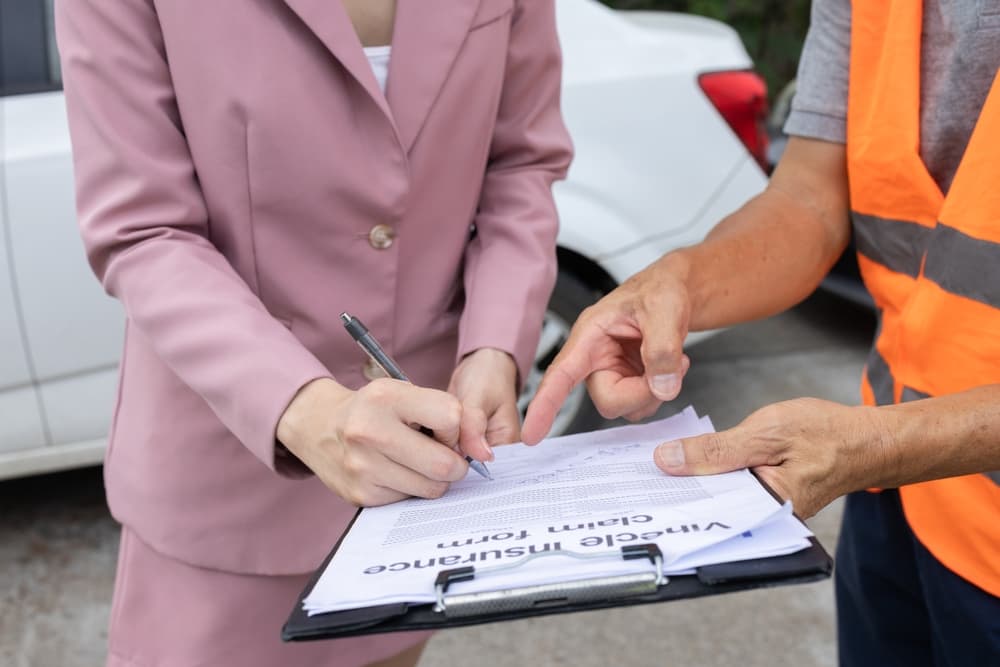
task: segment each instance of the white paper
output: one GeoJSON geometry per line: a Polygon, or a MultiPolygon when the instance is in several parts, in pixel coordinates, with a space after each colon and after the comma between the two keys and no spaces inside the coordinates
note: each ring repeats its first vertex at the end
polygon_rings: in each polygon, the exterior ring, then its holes
{"type": "Polygon", "coordinates": [[[433,602],[435,577],[440,570],[473,565],[482,575],[454,586],[448,591],[469,592],[651,570],[649,561],[622,561],[620,547],[655,542],[664,553],[666,571],[677,574],[702,565],[795,552],[808,546],[809,531],[765,491],[747,470],[696,478],[664,475],[653,463],[653,448],[664,441],[713,431],[710,421],[689,409],[663,421],[550,439],[534,447],[514,445],[495,448],[496,459],[490,466],[494,481],[485,480],[472,472],[439,500],[412,499],[363,511],[303,604],[310,614],[397,602],[433,602]],[[564,556],[528,557],[534,554],[607,554],[608,558],[580,560],[564,556]],[[497,572],[487,570],[517,564],[497,572]]]}

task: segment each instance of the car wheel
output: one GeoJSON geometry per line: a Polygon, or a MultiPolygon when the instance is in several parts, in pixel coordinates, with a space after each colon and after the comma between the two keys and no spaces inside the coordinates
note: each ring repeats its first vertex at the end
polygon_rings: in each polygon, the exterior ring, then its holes
{"type": "MultiPolygon", "coordinates": [[[[522,418],[541,381],[545,371],[562,348],[574,323],[581,312],[600,298],[601,293],[589,287],[573,275],[560,269],[555,287],[546,311],[536,356],[518,403],[522,418]]],[[[581,382],[571,393],[559,411],[549,432],[549,437],[590,430],[599,426],[603,420],[588,396],[585,386],[581,382]]]]}

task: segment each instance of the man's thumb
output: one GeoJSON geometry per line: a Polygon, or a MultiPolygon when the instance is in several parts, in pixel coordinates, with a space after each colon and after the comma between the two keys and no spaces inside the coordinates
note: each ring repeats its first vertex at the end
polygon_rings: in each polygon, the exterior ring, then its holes
{"type": "Polygon", "coordinates": [[[654,453],[654,461],[661,470],[672,475],[702,475],[728,472],[746,467],[748,463],[747,454],[736,447],[732,439],[727,436],[727,432],[709,434],[667,442],[658,446],[654,453]]]}
{"type": "Polygon", "coordinates": [[[655,366],[644,358],[644,365],[646,369],[646,375],[650,391],[660,401],[669,401],[675,399],[680,392],[683,379],[690,366],[690,359],[682,353],[679,362],[672,361],[669,365],[664,361],[664,357],[659,357],[659,364],[655,366]]]}

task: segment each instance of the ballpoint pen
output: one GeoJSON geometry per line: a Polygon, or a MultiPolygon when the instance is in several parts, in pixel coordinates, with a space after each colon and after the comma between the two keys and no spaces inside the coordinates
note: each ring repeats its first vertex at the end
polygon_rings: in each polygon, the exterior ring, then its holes
{"type": "MultiPolygon", "coordinates": [[[[360,320],[345,312],[341,314],[341,319],[347,331],[358,344],[368,355],[389,377],[410,383],[409,379],[402,370],[385,351],[360,320]]],[[[486,479],[493,479],[485,465],[466,454],[465,458],[471,468],[486,479]]],[[[419,429],[426,434],[430,434],[430,430],[423,427],[419,429]]]]}

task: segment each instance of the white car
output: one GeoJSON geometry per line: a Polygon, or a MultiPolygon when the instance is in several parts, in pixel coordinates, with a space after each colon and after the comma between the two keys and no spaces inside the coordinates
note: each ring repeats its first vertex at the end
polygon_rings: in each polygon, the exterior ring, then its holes
{"type": "MultiPolygon", "coordinates": [[[[528,381],[525,402],[581,309],[670,249],[699,241],[716,221],[764,188],[766,91],[736,33],[722,23],[682,14],[613,11],[593,0],[558,0],[558,20],[565,61],[563,107],[578,152],[568,178],[554,190],[563,226],[559,235],[560,274],[538,352],[538,370],[528,381]]],[[[87,265],[75,223],[70,147],[52,29],[51,0],[0,0],[0,478],[100,463],[115,395],[124,319],[120,305],[105,295],[87,265]]],[[[597,416],[581,388],[567,403],[553,431],[564,432],[593,425],[597,416]]]]}

